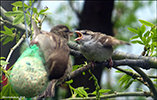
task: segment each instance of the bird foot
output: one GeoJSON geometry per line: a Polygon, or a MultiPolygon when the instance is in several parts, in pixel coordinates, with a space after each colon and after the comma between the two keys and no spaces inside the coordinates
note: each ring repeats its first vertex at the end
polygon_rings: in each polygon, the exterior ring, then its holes
{"type": "Polygon", "coordinates": [[[96,62],[91,62],[92,69],[93,67],[94,69],[95,63],[96,62]]]}
{"type": "Polygon", "coordinates": [[[112,58],[110,57],[108,61],[107,59],[108,62],[108,66],[106,67],[110,69],[111,67],[112,69],[113,63],[112,58]]]}

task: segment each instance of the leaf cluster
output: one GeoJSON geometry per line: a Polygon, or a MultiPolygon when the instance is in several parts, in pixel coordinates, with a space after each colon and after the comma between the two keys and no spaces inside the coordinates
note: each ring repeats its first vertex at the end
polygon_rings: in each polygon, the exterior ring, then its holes
{"type": "MultiPolygon", "coordinates": [[[[31,9],[33,12],[33,19],[35,16],[35,21],[38,22],[39,18],[40,20],[39,15],[44,15],[49,14],[51,13],[46,13],[46,12],[48,9],[46,6],[45,9],[41,9],[38,13],[37,8],[33,7],[32,6],[32,2],[29,2],[29,5],[28,5],[24,3],[24,7],[25,11],[23,11],[23,8],[22,1],[17,1],[11,4],[15,7],[12,8],[12,11],[9,11],[4,14],[4,15],[8,17],[13,17],[11,16],[15,17],[12,23],[14,25],[22,23],[24,23],[25,19],[24,21],[24,12],[26,16],[26,22],[29,26],[30,24],[31,9]]],[[[0,41],[4,40],[3,43],[3,45],[7,44],[8,42],[13,41],[16,36],[16,44],[19,40],[20,36],[20,31],[19,31],[13,27],[12,28],[8,28],[8,27],[4,25],[4,31],[1,30],[0,32],[2,33],[1,36],[1,37],[0,41]]]]}
{"type": "Polygon", "coordinates": [[[143,45],[144,45],[147,57],[148,56],[156,56],[157,54],[157,53],[155,53],[153,52],[157,51],[157,47],[156,49],[157,45],[157,27],[156,27],[157,25],[155,25],[147,21],[139,19],[139,20],[142,25],[140,28],[136,28],[138,29],[128,27],[128,30],[136,34],[136,35],[131,38],[130,40],[132,40],[131,43],[135,44],[137,43],[143,45]],[[150,27],[150,30],[146,31],[146,27],[147,25],[149,29],[150,27]]]}
{"type": "MultiPolygon", "coordinates": [[[[96,96],[97,95],[97,91],[95,89],[95,91],[91,93],[87,93],[86,90],[90,89],[89,88],[79,87],[75,88],[70,85],[72,82],[73,84],[73,80],[69,80],[71,81],[66,81],[67,84],[69,84],[69,88],[70,88],[72,94],[71,98],[79,97],[86,98],[90,96],[88,95],[95,95],[96,96]]],[[[105,93],[109,92],[111,90],[109,89],[100,89],[99,92],[100,96],[101,96],[105,93]]]]}

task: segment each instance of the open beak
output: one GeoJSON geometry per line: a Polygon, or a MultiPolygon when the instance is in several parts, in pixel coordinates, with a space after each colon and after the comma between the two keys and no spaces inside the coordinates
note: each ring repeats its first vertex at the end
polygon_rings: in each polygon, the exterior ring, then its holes
{"type": "Polygon", "coordinates": [[[77,33],[79,37],[74,40],[76,41],[80,41],[78,40],[82,39],[83,35],[81,32],[77,31],[74,32],[77,33]]]}

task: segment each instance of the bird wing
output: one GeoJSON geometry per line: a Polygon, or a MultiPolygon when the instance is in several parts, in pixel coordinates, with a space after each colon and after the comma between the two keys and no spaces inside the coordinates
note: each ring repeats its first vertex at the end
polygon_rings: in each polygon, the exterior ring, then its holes
{"type": "Polygon", "coordinates": [[[131,44],[124,41],[119,40],[111,36],[105,35],[104,33],[104,35],[100,37],[99,42],[104,46],[113,46],[117,45],[124,44],[130,45],[131,44]]]}

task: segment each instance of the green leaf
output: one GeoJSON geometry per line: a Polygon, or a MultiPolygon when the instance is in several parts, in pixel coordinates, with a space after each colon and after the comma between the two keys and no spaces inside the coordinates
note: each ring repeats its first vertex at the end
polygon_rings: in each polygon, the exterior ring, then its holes
{"type": "Polygon", "coordinates": [[[136,35],[131,38],[129,39],[131,40],[136,39],[140,36],[136,35]]]}
{"type": "Polygon", "coordinates": [[[9,11],[5,13],[4,14],[4,15],[9,17],[14,16],[21,14],[23,14],[23,11],[9,11]]]}
{"type": "Polygon", "coordinates": [[[144,35],[144,37],[148,37],[150,33],[148,30],[144,35]]]}
{"type": "Polygon", "coordinates": [[[133,80],[129,81],[124,87],[124,89],[126,89],[130,87],[130,85],[135,81],[133,80]]]}
{"type": "Polygon", "coordinates": [[[0,33],[7,34],[7,32],[5,31],[0,31],[0,33]]]}
{"type": "Polygon", "coordinates": [[[146,28],[145,29],[145,25],[142,25],[140,29],[142,34],[144,33],[146,28]]]}
{"type": "MultiPolygon", "coordinates": [[[[11,5],[19,7],[23,7],[22,2],[23,1],[18,1],[11,4],[11,5]]],[[[24,3],[24,7],[30,7],[28,5],[24,3]]]]}
{"type": "Polygon", "coordinates": [[[85,75],[85,72],[82,72],[83,75],[85,75]]]}
{"type": "Polygon", "coordinates": [[[155,25],[147,21],[139,19],[140,23],[144,24],[143,25],[149,26],[153,26],[155,25]]]}
{"type": "Polygon", "coordinates": [[[11,29],[10,29],[6,26],[4,26],[4,30],[5,30],[7,35],[12,35],[13,33],[11,29]]]}
{"type": "Polygon", "coordinates": [[[16,11],[17,9],[17,7],[13,7],[12,10],[12,11],[16,11]]]}
{"type": "Polygon", "coordinates": [[[74,83],[73,82],[72,78],[70,81],[66,81],[67,85],[68,84],[74,83]]]}
{"type": "Polygon", "coordinates": [[[132,77],[128,75],[123,75],[119,80],[118,82],[120,82],[120,86],[121,86],[125,83],[126,85],[128,82],[132,77]]]}
{"type": "Polygon", "coordinates": [[[84,87],[78,87],[77,89],[80,93],[86,97],[88,97],[88,95],[86,91],[85,92],[84,87]]]}
{"type": "Polygon", "coordinates": [[[154,51],[154,45],[152,44],[150,45],[151,53],[150,55],[152,55],[154,51]]]}
{"type": "Polygon", "coordinates": [[[127,29],[132,32],[138,34],[140,34],[137,32],[139,31],[133,28],[130,28],[128,27],[127,29]]]}
{"type": "Polygon", "coordinates": [[[0,41],[4,40],[7,36],[5,36],[1,38],[0,41]]]}
{"type": "Polygon", "coordinates": [[[4,40],[3,45],[4,45],[9,42],[12,41],[13,41],[14,38],[12,37],[8,37],[4,40]]]}
{"type": "Polygon", "coordinates": [[[143,40],[144,45],[147,45],[146,38],[147,37],[142,37],[142,42],[143,40]]]}
{"type": "Polygon", "coordinates": [[[26,16],[26,21],[29,26],[30,23],[30,18],[27,14],[26,16]]]}
{"type": "Polygon", "coordinates": [[[0,57],[0,61],[2,59],[7,59],[4,57],[0,57]]]}
{"type": "Polygon", "coordinates": [[[41,14],[49,9],[43,9],[41,10],[40,10],[39,14],[41,14]]]}
{"type": "Polygon", "coordinates": [[[134,44],[138,43],[142,45],[145,45],[139,40],[135,40],[133,41],[130,42],[134,44]]]}
{"type": "Polygon", "coordinates": [[[71,71],[74,71],[79,68],[82,67],[82,63],[81,65],[75,65],[73,66],[73,70],[71,71]]]}
{"type": "Polygon", "coordinates": [[[15,25],[23,22],[24,21],[24,17],[23,13],[18,15],[17,15],[14,20],[13,23],[13,25],[15,25]]]}
{"type": "Polygon", "coordinates": [[[0,65],[6,65],[10,63],[3,60],[0,60],[1,64],[0,62],[0,65]]]}
{"type": "Polygon", "coordinates": [[[33,12],[37,14],[38,14],[37,8],[33,7],[33,12]]]}
{"type": "Polygon", "coordinates": [[[106,93],[112,90],[108,89],[101,89],[100,88],[99,93],[103,94],[101,93],[106,93]]]}
{"type": "Polygon", "coordinates": [[[146,41],[146,42],[148,45],[151,40],[151,37],[148,37],[146,41]]]}
{"type": "MultiPolygon", "coordinates": [[[[10,96],[15,97],[13,96],[18,97],[20,97],[18,95],[13,89],[10,84],[5,85],[2,89],[1,94],[3,95],[0,95],[0,99],[2,99],[2,96],[6,96],[7,97],[9,96],[12,97],[10,96]]],[[[4,98],[3,97],[3,99],[4,99],[4,98]]],[[[13,99],[14,99],[14,98],[13,97],[13,99]]],[[[8,100],[8,99],[7,98],[7,100],[8,100]]],[[[10,98],[10,100],[11,100],[11,99],[10,98]]],[[[16,99],[15,98],[15,100],[16,100],[16,99]]]]}

